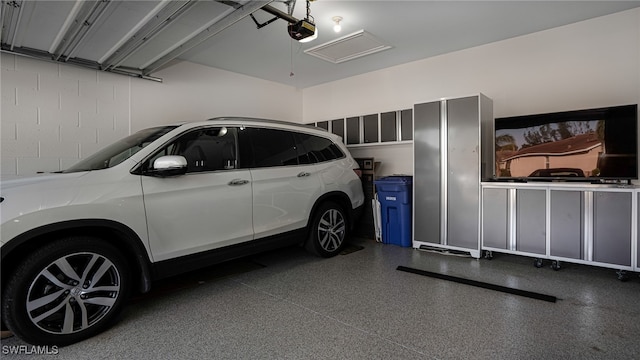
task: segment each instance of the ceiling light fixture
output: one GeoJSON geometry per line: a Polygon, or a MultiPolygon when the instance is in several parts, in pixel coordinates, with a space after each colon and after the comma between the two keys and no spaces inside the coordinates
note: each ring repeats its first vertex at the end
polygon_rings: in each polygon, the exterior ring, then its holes
{"type": "Polygon", "coordinates": [[[338,33],[341,31],[341,27],[340,22],[344,19],[340,16],[336,16],[332,17],[332,21],[336,24],[333,27],[334,32],[338,33]]]}

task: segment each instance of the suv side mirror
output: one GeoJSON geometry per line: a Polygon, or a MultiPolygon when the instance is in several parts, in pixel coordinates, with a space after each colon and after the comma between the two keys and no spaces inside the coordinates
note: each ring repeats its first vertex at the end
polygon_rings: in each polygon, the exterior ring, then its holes
{"type": "Polygon", "coordinates": [[[186,173],[187,169],[187,161],[185,157],[173,155],[163,156],[156,159],[153,163],[153,167],[148,174],[150,175],[163,177],[168,176],[173,176],[182,175],[186,173]]]}

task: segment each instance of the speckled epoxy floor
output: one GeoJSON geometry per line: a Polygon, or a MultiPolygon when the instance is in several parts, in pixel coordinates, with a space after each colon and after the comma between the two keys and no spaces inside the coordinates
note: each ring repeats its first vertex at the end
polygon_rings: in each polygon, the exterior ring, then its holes
{"type": "MultiPolygon", "coordinates": [[[[358,239],[354,241],[362,250],[328,259],[316,258],[295,247],[232,262],[159,283],[152,294],[135,298],[119,323],[104,333],[77,344],[58,349],[58,355],[8,355],[3,352],[2,358],[115,359],[634,359],[640,358],[640,277],[632,273],[629,282],[617,281],[614,270],[564,263],[561,271],[554,271],[547,266],[537,269],[530,258],[497,254],[492,261],[436,254],[358,239]],[[400,265],[557,296],[559,301],[552,303],[398,271],[400,265]]],[[[2,340],[2,347],[25,344],[15,338],[2,340]]]]}

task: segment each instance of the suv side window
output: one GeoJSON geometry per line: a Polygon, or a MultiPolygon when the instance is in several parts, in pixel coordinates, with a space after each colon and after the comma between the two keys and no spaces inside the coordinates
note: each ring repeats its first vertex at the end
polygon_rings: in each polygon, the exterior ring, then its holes
{"type": "Polygon", "coordinates": [[[236,145],[237,129],[229,127],[213,127],[209,128],[203,128],[188,132],[166,146],[150,159],[149,164],[152,164],[155,159],[161,156],[168,155],[180,155],[185,157],[187,161],[187,173],[224,170],[233,169],[237,168],[236,145]]]}
{"type": "Polygon", "coordinates": [[[315,163],[333,160],[345,157],[345,155],[338,146],[334,144],[331,140],[321,137],[302,133],[296,134],[297,139],[306,155],[309,159],[311,163],[315,163]]]}
{"type": "MultiPolygon", "coordinates": [[[[251,161],[243,162],[242,167],[269,167],[298,165],[298,155],[295,144],[293,133],[286,131],[273,129],[259,128],[246,128],[241,131],[241,150],[246,154],[247,148],[247,144],[252,150],[251,161]]],[[[243,158],[247,157],[247,154],[243,158]]]]}

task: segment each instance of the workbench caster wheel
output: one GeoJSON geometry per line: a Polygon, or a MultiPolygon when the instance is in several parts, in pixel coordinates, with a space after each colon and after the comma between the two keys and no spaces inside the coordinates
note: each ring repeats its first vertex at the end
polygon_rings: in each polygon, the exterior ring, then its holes
{"type": "Polygon", "coordinates": [[[629,276],[625,270],[619,270],[615,273],[617,274],[617,279],[620,281],[625,282],[629,280],[629,276]]]}
{"type": "Polygon", "coordinates": [[[537,268],[541,268],[543,265],[543,260],[539,258],[536,258],[534,261],[534,266],[537,268]]]}
{"type": "Polygon", "coordinates": [[[493,258],[493,256],[492,251],[488,251],[488,250],[484,252],[484,258],[488,260],[492,260],[493,258]]]}
{"type": "Polygon", "coordinates": [[[560,261],[554,260],[553,262],[552,260],[551,268],[556,271],[560,270],[561,268],[560,261]]]}

